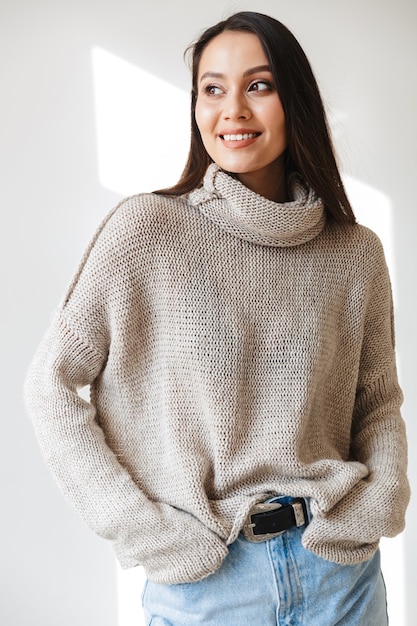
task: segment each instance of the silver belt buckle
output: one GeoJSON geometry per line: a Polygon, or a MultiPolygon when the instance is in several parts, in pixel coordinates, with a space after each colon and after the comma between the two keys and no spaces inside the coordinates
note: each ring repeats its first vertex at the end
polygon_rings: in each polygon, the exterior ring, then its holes
{"type": "MultiPolygon", "coordinates": [[[[252,516],[261,513],[282,508],[283,504],[278,502],[263,502],[255,505],[251,508],[245,520],[245,522],[242,528],[242,532],[246,539],[251,542],[260,543],[281,535],[285,532],[285,530],[274,533],[268,533],[257,535],[255,535],[253,531],[256,524],[252,522],[252,516]]],[[[306,520],[302,504],[299,502],[289,502],[290,506],[292,506],[294,513],[296,527],[300,527],[306,524],[306,520]]]]}
{"type": "Polygon", "coordinates": [[[254,534],[253,530],[256,524],[252,522],[252,516],[261,513],[282,508],[282,504],[277,502],[265,502],[263,503],[258,503],[251,508],[245,520],[245,522],[242,528],[242,533],[247,540],[254,543],[263,542],[283,534],[286,531],[281,531],[274,533],[268,533],[257,535],[254,534]]]}

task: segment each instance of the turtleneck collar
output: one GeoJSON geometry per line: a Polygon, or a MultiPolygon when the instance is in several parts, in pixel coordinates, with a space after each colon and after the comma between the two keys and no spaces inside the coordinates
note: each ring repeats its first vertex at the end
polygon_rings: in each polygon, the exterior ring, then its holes
{"type": "Polygon", "coordinates": [[[245,187],[241,182],[225,172],[213,163],[208,167],[202,186],[189,194],[189,202],[215,223],[228,232],[247,241],[268,246],[288,247],[302,244],[316,237],[321,231],[325,222],[325,213],[323,203],[313,190],[306,186],[299,176],[293,175],[289,181],[289,189],[292,201],[284,203],[277,203],[269,200],[245,187]]]}

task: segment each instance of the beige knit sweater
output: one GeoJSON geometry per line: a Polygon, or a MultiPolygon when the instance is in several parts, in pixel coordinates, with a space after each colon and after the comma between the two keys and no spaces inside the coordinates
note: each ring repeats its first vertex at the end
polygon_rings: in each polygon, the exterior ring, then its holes
{"type": "Polygon", "coordinates": [[[396,375],[389,279],[380,242],[372,232],[361,226],[343,227],[326,220],[321,201],[295,179],[292,202],[278,205],[252,192],[213,164],[208,170],[203,187],[181,199],[148,194],[131,197],[114,209],[98,230],[28,373],[25,396],[46,460],[64,492],[94,531],[112,542],[123,569],[142,564],[153,582],[174,583],[198,580],[218,568],[238,534],[250,506],[274,493],[310,497],[313,517],[303,536],[304,547],[325,558],[345,565],[371,558],[382,535],[392,536],[402,530],[408,497],[405,432],[399,409],[402,398],[396,375]],[[82,399],[76,391],[91,384],[91,403],[82,399]]]}

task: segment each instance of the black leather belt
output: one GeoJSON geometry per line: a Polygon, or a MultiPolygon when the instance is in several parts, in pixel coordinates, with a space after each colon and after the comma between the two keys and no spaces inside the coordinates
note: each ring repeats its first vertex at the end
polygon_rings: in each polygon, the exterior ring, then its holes
{"type": "Polygon", "coordinates": [[[304,498],[293,498],[288,502],[275,502],[271,501],[256,504],[249,512],[242,530],[245,538],[252,542],[261,542],[280,535],[287,530],[293,527],[300,527],[308,524],[308,519],[307,508],[304,498]]]}

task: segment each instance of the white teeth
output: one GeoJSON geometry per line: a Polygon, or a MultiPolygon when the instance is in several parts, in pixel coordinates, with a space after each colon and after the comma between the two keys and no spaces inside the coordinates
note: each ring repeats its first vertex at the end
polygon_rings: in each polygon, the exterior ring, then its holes
{"type": "Polygon", "coordinates": [[[246,133],[244,134],[230,134],[224,135],[222,136],[225,141],[239,141],[248,139],[256,137],[259,133],[246,133]]]}

